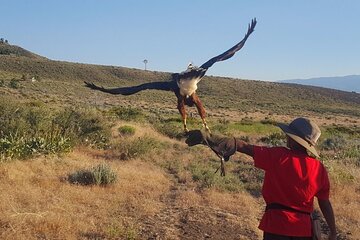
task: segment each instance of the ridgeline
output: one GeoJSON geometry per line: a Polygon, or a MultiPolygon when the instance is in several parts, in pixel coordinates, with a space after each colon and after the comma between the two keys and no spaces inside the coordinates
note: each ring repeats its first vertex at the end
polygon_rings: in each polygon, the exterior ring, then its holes
{"type": "MultiPolygon", "coordinates": [[[[173,93],[150,90],[131,96],[110,96],[106,94],[96,93],[84,87],[83,81],[93,82],[106,87],[130,86],[152,81],[166,81],[171,78],[171,73],[133,69],[122,67],[85,64],[50,60],[19,47],[2,43],[0,47],[0,79],[5,87],[9,81],[19,80],[18,89],[0,88],[0,92],[5,95],[18,95],[19,99],[36,99],[46,102],[53,102],[59,104],[89,104],[101,106],[105,103],[111,105],[122,105],[124,101],[141,107],[145,103],[154,103],[175,109],[173,93]]],[[[200,83],[198,92],[209,112],[227,111],[238,112],[260,112],[265,114],[290,115],[314,114],[319,116],[338,115],[353,117],[360,117],[360,94],[318,87],[305,86],[293,84],[248,80],[210,76],[206,76],[200,83]]]]}

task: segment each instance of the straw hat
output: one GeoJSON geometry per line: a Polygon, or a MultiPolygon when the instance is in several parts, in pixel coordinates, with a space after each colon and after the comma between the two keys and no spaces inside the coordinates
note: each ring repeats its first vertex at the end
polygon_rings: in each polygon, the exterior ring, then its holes
{"type": "Polygon", "coordinates": [[[294,120],[288,125],[280,123],[278,125],[282,130],[287,135],[295,141],[304,147],[312,153],[317,157],[319,157],[319,155],[316,150],[315,147],[316,143],[319,138],[321,134],[321,132],[319,128],[315,123],[310,120],[306,118],[297,118],[294,120]]]}

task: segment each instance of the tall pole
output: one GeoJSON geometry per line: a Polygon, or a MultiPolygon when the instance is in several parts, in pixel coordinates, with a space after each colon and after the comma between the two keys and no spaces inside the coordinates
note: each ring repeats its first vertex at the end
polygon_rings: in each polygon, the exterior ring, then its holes
{"type": "Polygon", "coordinates": [[[148,60],[144,59],[146,60],[143,60],[143,61],[145,65],[145,70],[147,70],[147,66],[148,60]]]}

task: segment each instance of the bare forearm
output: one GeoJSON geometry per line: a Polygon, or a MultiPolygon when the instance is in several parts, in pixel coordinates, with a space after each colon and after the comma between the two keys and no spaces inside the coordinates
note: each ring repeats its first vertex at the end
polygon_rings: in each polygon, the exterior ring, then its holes
{"type": "Polygon", "coordinates": [[[253,145],[249,144],[246,142],[242,140],[238,139],[236,139],[237,151],[248,155],[251,156],[255,155],[254,154],[253,145]]]}
{"type": "Polygon", "coordinates": [[[331,204],[329,200],[318,200],[319,205],[323,215],[329,227],[330,231],[333,236],[336,236],[336,230],[335,219],[333,209],[331,204]]]}

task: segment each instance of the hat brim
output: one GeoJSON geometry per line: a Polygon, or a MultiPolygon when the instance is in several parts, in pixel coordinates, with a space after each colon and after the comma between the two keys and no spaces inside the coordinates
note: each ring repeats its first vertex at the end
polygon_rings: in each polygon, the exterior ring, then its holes
{"type": "Polygon", "coordinates": [[[298,136],[295,132],[290,129],[288,125],[280,123],[278,123],[277,126],[287,135],[295,141],[304,147],[308,150],[318,158],[319,158],[319,155],[317,151],[313,145],[311,145],[306,141],[302,138],[298,136]]]}

